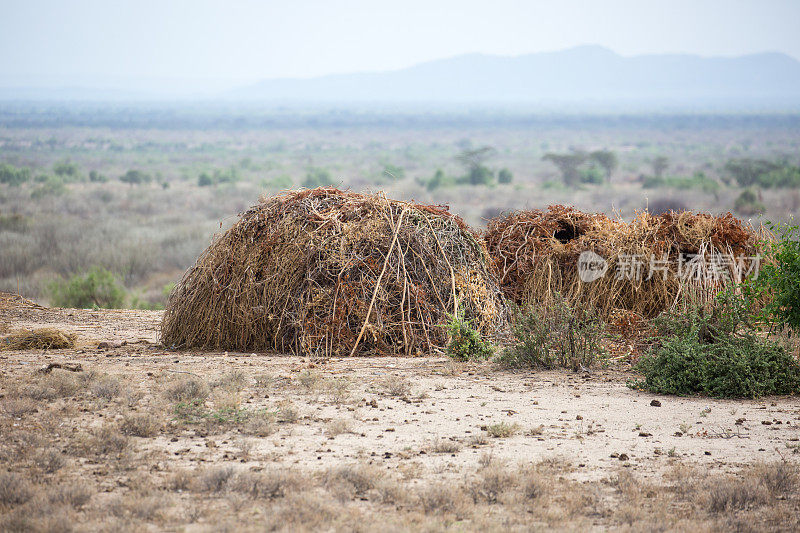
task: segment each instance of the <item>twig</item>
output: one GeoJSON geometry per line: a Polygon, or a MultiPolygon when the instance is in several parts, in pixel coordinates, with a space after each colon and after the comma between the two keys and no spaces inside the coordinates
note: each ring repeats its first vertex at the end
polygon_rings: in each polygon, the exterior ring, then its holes
{"type": "Polygon", "coordinates": [[[365,320],[357,338],[351,351],[350,356],[354,355],[368,324],[370,315],[379,289],[381,281],[388,265],[393,250],[402,224],[402,220],[408,208],[406,205],[401,212],[398,219],[397,226],[394,232],[392,241],[381,271],[377,280],[370,303],[367,310],[365,320]]]}
{"type": "Polygon", "coordinates": [[[46,374],[50,373],[54,369],[61,369],[73,372],[81,372],[83,371],[82,367],[80,363],[49,363],[49,364],[39,369],[38,372],[46,374]]]}

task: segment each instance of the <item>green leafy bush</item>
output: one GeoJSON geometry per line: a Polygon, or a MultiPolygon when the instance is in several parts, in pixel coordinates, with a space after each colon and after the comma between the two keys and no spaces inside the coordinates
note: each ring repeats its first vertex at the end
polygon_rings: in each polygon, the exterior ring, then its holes
{"type": "Polygon", "coordinates": [[[630,382],[629,386],[661,393],[684,395],[700,393],[715,397],[757,397],[770,394],[789,394],[800,391],[800,364],[781,346],[759,336],[751,326],[749,302],[729,289],[718,296],[709,310],[695,305],[682,312],[667,312],[656,319],[654,343],[650,353],[638,362],[636,369],[644,374],[644,380],[630,382]]]}
{"type": "Polygon", "coordinates": [[[477,330],[474,329],[470,321],[465,319],[462,311],[455,315],[448,315],[449,322],[443,326],[448,330],[449,340],[447,347],[447,354],[452,358],[463,361],[489,359],[494,353],[494,349],[492,345],[483,339],[481,337],[477,330]]]}
{"type": "Polygon", "coordinates": [[[718,193],[720,186],[718,182],[708,177],[703,172],[699,172],[690,177],[675,177],[653,176],[643,176],[642,183],[643,188],[671,188],[681,190],[699,189],[706,193],[713,194],[718,193]]]}
{"type": "Polygon", "coordinates": [[[333,178],[328,170],[321,168],[312,168],[307,174],[301,185],[308,189],[324,186],[329,186],[333,185],[333,178]]]}
{"type": "Polygon", "coordinates": [[[121,182],[126,183],[132,186],[135,185],[148,184],[152,182],[152,176],[140,170],[136,169],[129,169],[124,175],[119,178],[121,182]]]}
{"type": "Polygon", "coordinates": [[[513,180],[513,175],[511,171],[507,168],[502,168],[498,173],[498,183],[503,184],[510,184],[513,180]]]}
{"type": "Polygon", "coordinates": [[[763,203],[760,202],[756,193],[751,189],[744,189],[737,198],[734,204],[734,210],[739,214],[746,216],[753,216],[763,213],[766,209],[763,203]]]}
{"type": "Polygon", "coordinates": [[[30,180],[31,178],[31,173],[30,169],[26,167],[18,168],[6,163],[0,163],[0,184],[7,184],[13,186],[18,186],[30,180]]]}
{"type": "Polygon", "coordinates": [[[85,275],[78,274],[66,281],[61,280],[54,282],[49,286],[52,305],[59,307],[86,308],[122,308],[125,298],[125,291],[111,272],[101,267],[92,267],[85,275]]]}
{"type": "Polygon", "coordinates": [[[516,343],[505,350],[498,359],[499,364],[515,368],[553,368],[560,367],[577,370],[583,367],[590,367],[604,351],[600,342],[604,332],[603,323],[594,309],[573,307],[562,295],[556,293],[550,303],[531,306],[524,309],[516,309],[513,318],[513,327],[516,343]]]}
{"type": "Polygon", "coordinates": [[[48,176],[42,183],[41,185],[33,189],[30,195],[32,199],[37,200],[49,196],[61,196],[68,190],[61,177],[54,176],[48,176]]]}
{"type": "Polygon", "coordinates": [[[762,243],[766,256],[756,277],[749,279],[745,285],[745,291],[751,299],[765,302],[759,316],[771,326],[785,323],[795,332],[800,331],[800,240],[800,228],[792,224],[774,224],[768,221],[766,225],[777,237],[776,241],[767,240],[762,243]]]}

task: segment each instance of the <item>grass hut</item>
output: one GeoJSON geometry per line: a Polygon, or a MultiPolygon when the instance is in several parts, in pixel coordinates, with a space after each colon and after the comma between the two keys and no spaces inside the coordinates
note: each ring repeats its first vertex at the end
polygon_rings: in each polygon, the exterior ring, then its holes
{"type": "Polygon", "coordinates": [[[168,299],[162,326],[162,343],[172,347],[246,351],[273,351],[323,356],[425,354],[445,346],[448,337],[443,327],[448,315],[459,312],[483,335],[491,337],[507,329],[507,312],[489,256],[479,236],[445,208],[391,200],[381,194],[365,195],[328,188],[288,192],[277,197],[265,198],[241,215],[239,221],[213,242],[181,279],[168,299]]]}

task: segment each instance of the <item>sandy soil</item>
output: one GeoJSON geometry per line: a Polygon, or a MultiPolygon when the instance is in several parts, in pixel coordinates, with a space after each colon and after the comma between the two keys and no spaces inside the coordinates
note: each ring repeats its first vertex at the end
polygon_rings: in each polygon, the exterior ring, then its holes
{"type": "MultiPolygon", "coordinates": [[[[800,398],[790,397],[744,400],[666,397],[629,389],[625,382],[637,376],[623,370],[598,369],[589,373],[549,372],[527,373],[500,372],[488,364],[457,364],[445,358],[363,358],[311,361],[295,356],[233,353],[166,352],[157,342],[161,312],[118,310],[95,311],[6,305],[0,316],[10,329],[49,326],[79,334],[77,350],[1,353],[3,375],[18,378],[49,362],[81,362],[84,369],[113,374],[122,372],[145,391],[147,383],[175,373],[189,372],[209,379],[237,368],[250,374],[264,373],[287,381],[308,370],[323,377],[344,377],[355,384],[350,394],[359,402],[348,406],[325,402],[303,406],[310,393],[287,390],[283,397],[260,398],[252,394],[243,401],[254,410],[287,399],[298,405],[302,418],[325,420],[336,418],[352,419],[358,431],[328,440],[316,425],[299,425],[290,438],[259,440],[256,451],[277,456],[280,461],[313,467],[365,453],[393,466],[411,460],[432,467],[457,467],[477,461],[478,449],[445,457],[415,453],[439,438],[466,442],[491,424],[504,423],[518,426],[516,435],[498,440],[490,449],[498,458],[533,462],[549,456],[561,456],[581,466],[574,476],[599,479],[622,462],[615,455],[626,454],[625,466],[646,474],[659,473],[672,455],[718,470],[758,461],[776,460],[787,455],[787,446],[800,441],[800,398]],[[408,379],[408,390],[395,398],[384,391],[386,381],[408,379]],[[116,349],[96,349],[101,341],[129,343],[116,349]]],[[[174,451],[185,448],[185,442],[156,442],[152,445],[174,451]]],[[[196,453],[189,451],[184,459],[191,461],[196,453]]]]}
{"type": "MultiPolygon", "coordinates": [[[[159,391],[176,379],[194,375],[210,381],[239,370],[249,384],[241,390],[241,407],[250,411],[273,410],[289,405],[296,410],[297,421],[266,437],[248,436],[235,426],[211,433],[203,426],[176,426],[141,442],[141,449],[152,454],[156,471],[230,463],[257,470],[267,464],[317,471],[359,460],[396,472],[423,472],[410,478],[415,485],[462,475],[475,470],[487,455],[510,464],[535,464],[554,458],[571,465],[566,477],[582,483],[607,479],[625,469],[656,482],[678,463],[717,472],[734,472],[748,464],[794,459],[800,436],[800,397],[729,400],[659,396],[630,389],[625,382],[637,376],[623,367],[582,372],[503,372],[489,364],[459,364],[442,357],[333,359],[322,361],[272,354],[170,352],[158,344],[159,312],[50,309],[7,296],[0,300],[0,324],[7,330],[46,326],[78,333],[78,346],[75,350],[0,351],[0,381],[7,396],[13,385],[27,382],[39,368],[51,362],[78,362],[85,371],[124,379],[128,397],[136,396],[133,412],[164,412],[164,401],[159,391]],[[488,437],[487,428],[502,423],[511,427],[512,436],[488,437]],[[438,441],[457,442],[454,453],[436,453],[438,441]],[[345,383],[346,391],[338,397],[330,383],[345,383]],[[332,421],[341,422],[342,432],[330,430],[332,421]],[[97,348],[100,342],[111,342],[111,348],[97,348]],[[260,388],[251,384],[260,381],[270,383],[260,388]],[[241,453],[245,439],[248,453],[241,453]]],[[[112,410],[82,408],[72,414],[70,425],[85,430],[101,427],[109,417],[123,418],[112,410]]],[[[90,465],[86,471],[101,478],[108,472],[90,465]]]]}

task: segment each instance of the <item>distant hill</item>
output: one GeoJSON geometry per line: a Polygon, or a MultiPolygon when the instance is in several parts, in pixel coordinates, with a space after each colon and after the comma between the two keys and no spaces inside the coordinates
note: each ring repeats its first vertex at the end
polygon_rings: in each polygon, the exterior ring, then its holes
{"type": "Polygon", "coordinates": [[[562,51],[507,57],[473,54],[429,62],[392,72],[333,75],[309,79],[283,79],[267,80],[226,93],[226,99],[292,102],[495,102],[514,103],[579,102],[583,104],[625,102],[679,104],[694,102],[713,104],[741,104],[800,105],[800,62],[782,53],[764,53],[730,58],[687,55],[652,55],[624,57],[600,46],[582,46],[562,51]]]}

